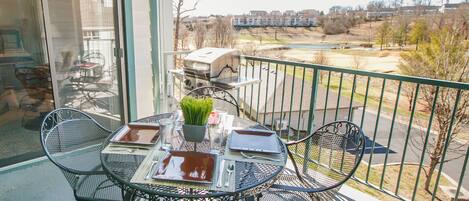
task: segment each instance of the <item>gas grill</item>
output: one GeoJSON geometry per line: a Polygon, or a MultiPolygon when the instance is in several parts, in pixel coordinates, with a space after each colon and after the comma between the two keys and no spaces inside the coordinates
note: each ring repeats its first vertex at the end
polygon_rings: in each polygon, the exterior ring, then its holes
{"type": "Polygon", "coordinates": [[[240,55],[240,51],[235,49],[219,48],[203,48],[192,52],[185,57],[183,69],[184,75],[184,88],[187,90],[191,90],[199,87],[208,86],[215,86],[223,88],[227,90],[240,87],[241,86],[258,82],[259,80],[248,78],[239,77],[240,55]]]}

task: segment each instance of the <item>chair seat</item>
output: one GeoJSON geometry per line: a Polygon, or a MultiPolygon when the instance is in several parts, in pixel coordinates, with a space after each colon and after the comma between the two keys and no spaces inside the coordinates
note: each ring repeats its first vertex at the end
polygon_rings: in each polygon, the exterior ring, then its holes
{"type": "Polygon", "coordinates": [[[343,196],[339,195],[337,190],[333,190],[317,193],[310,193],[310,194],[302,192],[284,190],[280,189],[269,189],[269,190],[263,193],[262,192],[262,197],[259,199],[262,201],[316,201],[320,201],[325,200],[330,201],[334,200],[335,201],[342,201],[344,200],[343,196]]]}
{"type": "Polygon", "coordinates": [[[289,151],[289,160],[283,173],[278,177],[276,182],[269,191],[264,194],[264,200],[341,200],[337,193],[339,189],[355,172],[362,159],[365,148],[365,138],[362,130],[356,124],[346,121],[335,121],[322,126],[313,133],[300,140],[288,142],[287,147],[289,151]]]}
{"type": "Polygon", "coordinates": [[[259,199],[262,201],[308,201],[313,199],[306,193],[298,192],[294,191],[290,191],[278,189],[269,189],[269,190],[263,193],[262,192],[262,197],[259,199]]]}
{"type": "Polygon", "coordinates": [[[87,175],[81,177],[75,188],[75,194],[76,198],[80,200],[95,201],[118,201],[123,200],[122,197],[121,189],[108,179],[106,175],[87,175]]]}
{"type": "Polygon", "coordinates": [[[291,165],[291,161],[289,160],[286,167],[282,173],[278,176],[276,181],[274,185],[267,191],[262,193],[262,196],[260,200],[270,201],[283,200],[301,201],[318,200],[334,200],[336,194],[339,188],[333,189],[325,192],[321,192],[309,193],[282,189],[282,186],[305,188],[312,189],[324,187],[325,181],[330,182],[328,177],[323,174],[310,169],[307,175],[302,175],[304,182],[300,181],[291,165]]]}

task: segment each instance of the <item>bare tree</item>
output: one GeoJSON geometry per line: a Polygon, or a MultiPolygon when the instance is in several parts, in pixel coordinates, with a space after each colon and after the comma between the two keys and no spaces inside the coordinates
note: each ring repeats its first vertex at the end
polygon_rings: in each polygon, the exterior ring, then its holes
{"type": "MultiPolygon", "coordinates": [[[[325,53],[325,52],[321,50],[321,51],[316,52],[313,58],[313,62],[314,64],[327,65],[329,64],[329,59],[325,53]]],[[[322,71],[321,70],[320,79],[320,83],[322,83],[323,82],[324,74],[326,72],[322,71]]]]}
{"type": "Polygon", "coordinates": [[[327,56],[324,51],[321,50],[321,51],[316,52],[313,59],[313,63],[316,64],[325,65],[329,64],[329,60],[327,56]]]}
{"type": "Polygon", "coordinates": [[[357,55],[354,55],[353,58],[353,68],[356,69],[360,69],[364,64],[365,63],[361,56],[357,55]]]}
{"type": "Polygon", "coordinates": [[[407,17],[399,16],[393,26],[393,41],[396,45],[397,43],[402,50],[403,45],[404,46],[407,45],[409,32],[410,28],[410,21],[407,17]]]}
{"type": "Polygon", "coordinates": [[[225,17],[217,17],[212,27],[212,45],[215,47],[232,47],[236,44],[236,40],[235,31],[233,27],[229,18],[225,17]]]}
{"type": "Polygon", "coordinates": [[[196,48],[199,49],[203,47],[204,47],[207,35],[207,28],[205,24],[201,22],[197,22],[194,26],[194,39],[196,48]]]}
{"type": "Polygon", "coordinates": [[[182,21],[188,17],[187,13],[192,11],[196,10],[196,9],[198,2],[198,1],[195,2],[192,8],[186,9],[182,8],[184,7],[184,0],[174,0],[173,2],[173,6],[175,14],[175,18],[174,23],[175,23],[174,36],[174,46],[173,44],[174,51],[177,51],[179,48],[180,27],[182,21]]]}
{"type": "Polygon", "coordinates": [[[274,31],[274,40],[278,40],[278,31],[279,27],[273,27],[274,31]]]}
{"type": "Polygon", "coordinates": [[[375,11],[379,10],[383,8],[385,8],[385,2],[382,0],[373,0],[375,1],[370,1],[367,6],[367,10],[375,11]]]}
{"type": "Polygon", "coordinates": [[[412,105],[414,97],[415,91],[415,86],[405,85],[404,85],[403,89],[403,93],[407,98],[407,103],[408,105],[407,110],[410,111],[412,110],[412,105]]]}
{"type": "Polygon", "coordinates": [[[244,45],[243,45],[241,49],[241,51],[243,55],[256,56],[258,52],[257,51],[258,46],[254,43],[248,43],[244,45]]]}
{"type": "Polygon", "coordinates": [[[189,46],[188,42],[189,34],[190,34],[188,28],[184,26],[183,26],[181,27],[180,28],[179,33],[179,37],[178,37],[180,41],[180,49],[185,50],[189,49],[188,48],[188,44],[189,46]]]}
{"type": "Polygon", "coordinates": [[[416,50],[418,50],[419,44],[419,43],[423,42],[427,42],[429,39],[428,34],[429,36],[429,27],[427,24],[424,20],[417,20],[412,27],[411,31],[409,33],[409,41],[414,44],[416,44],[416,50]]]}
{"type": "MultiPolygon", "coordinates": [[[[241,49],[241,53],[244,55],[255,56],[258,54],[258,45],[255,43],[246,43],[248,44],[244,44],[241,49]]],[[[254,67],[255,61],[253,60],[248,60],[250,66],[254,67]]]]}
{"type": "MultiPolygon", "coordinates": [[[[426,108],[433,108],[433,104],[435,104],[434,110],[435,122],[434,128],[435,134],[430,136],[428,140],[428,148],[425,150],[428,154],[430,159],[424,187],[429,193],[431,180],[437,165],[464,156],[462,149],[468,144],[459,145],[451,142],[458,138],[458,135],[465,126],[469,124],[469,95],[465,92],[459,94],[456,90],[444,87],[437,88],[433,86],[424,85],[420,87],[421,95],[421,101],[426,108]],[[443,153],[446,146],[451,153],[453,153],[442,162],[443,153]],[[457,108],[455,106],[458,93],[460,101],[457,108]],[[445,144],[447,138],[450,144],[445,144]],[[449,137],[449,133],[453,134],[449,137]]],[[[435,79],[441,79],[459,82],[469,82],[469,57],[466,55],[469,50],[469,45],[464,42],[464,32],[461,27],[451,23],[456,20],[451,20],[451,22],[431,32],[430,42],[422,43],[420,49],[401,54],[401,63],[399,66],[401,72],[408,75],[428,77],[435,79]]]]}
{"type": "Polygon", "coordinates": [[[378,28],[376,35],[376,41],[380,46],[380,50],[383,50],[383,46],[388,46],[391,33],[391,24],[387,21],[383,22],[378,28]]]}

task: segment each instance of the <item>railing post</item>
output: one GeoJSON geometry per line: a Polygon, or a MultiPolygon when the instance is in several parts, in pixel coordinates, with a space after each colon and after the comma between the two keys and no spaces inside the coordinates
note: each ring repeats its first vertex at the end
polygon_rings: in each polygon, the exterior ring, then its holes
{"type": "MultiPolygon", "coordinates": [[[[288,122],[288,124],[287,124],[289,128],[288,127],[287,141],[290,141],[290,136],[291,120],[293,105],[293,99],[294,95],[293,94],[295,85],[296,71],[296,66],[293,66],[292,86],[291,89],[290,102],[288,122]]],[[[294,131],[293,132],[294,134],[294,131]]]]}
{"type": "Polygon", "coordinates": [[[460,200],[458,199],[459,195],[462,185],[462,184],[464,180],[465,171],[466,169],[469,156],[469,148],[467,148],[465,157],[464,162],[462,167],[460,176],[457,189],[455,195],[454,200],[460,200]]]}
{"type": "Polygon", "coordinates": [[[410,135],[412,129],[412,125],[417,105],[418,96],[419,94],[420,84],[417,84],[415,90],[414,98],[413,99],[412,108],[409,120],[407,132],[405,139],[404,147],[402,153],[402,157],[399,169],[399,171],[396,184],[395,195],[398,195],[399,188],[403,170],[404,165],[405,161],[406,153],[408,145],[408,143],[410,135]]]}
{"type": "MultiPolygon", "coordinates": [[[[318,84],[319,70],[315,67],[313,71],[312,91],[310,101],[309,113],[308,122],[307,135],[311,134],[315,126],[314,123],[314,116],[317,94],[318,84]]],[[[304,159],[303,168],[303,173],[307,173],[306,172],[308,168],[308,158],[310,157],[310,153],[309,151],[311,147],[311,137],[306,144],[304,159]]]]}
{"type": "Polygon", "coordinates": [[[462,95],[462,91],[460,88],[457,92],[456,98],[450,120],[450,122],[446,139],[441,157],[440,164],[437,177],[434,186],[433,194],[432,195],[432,201],[434,201],[436,197],[436,195],[438,188],[439,183],[444,164],[445,164],[445,160],[448,148],[452,138],[453,132],[453,127],[455,123],[456,114],[458,113],[458,106],[462,95]]]}

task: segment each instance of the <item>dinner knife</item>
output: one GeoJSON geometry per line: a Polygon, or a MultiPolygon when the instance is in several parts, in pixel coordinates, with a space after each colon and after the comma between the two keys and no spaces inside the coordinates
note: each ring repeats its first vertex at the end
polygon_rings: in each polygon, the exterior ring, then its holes
{"type": "Polygon", "coordinates": [[[223,180],[224,166],[225,162],[224,158],[221,162],[219,169],[219,172],[217,180],[218,181],[217,184],[217,188],[221,188],[223,184],[222,185],[223,180]]]}

